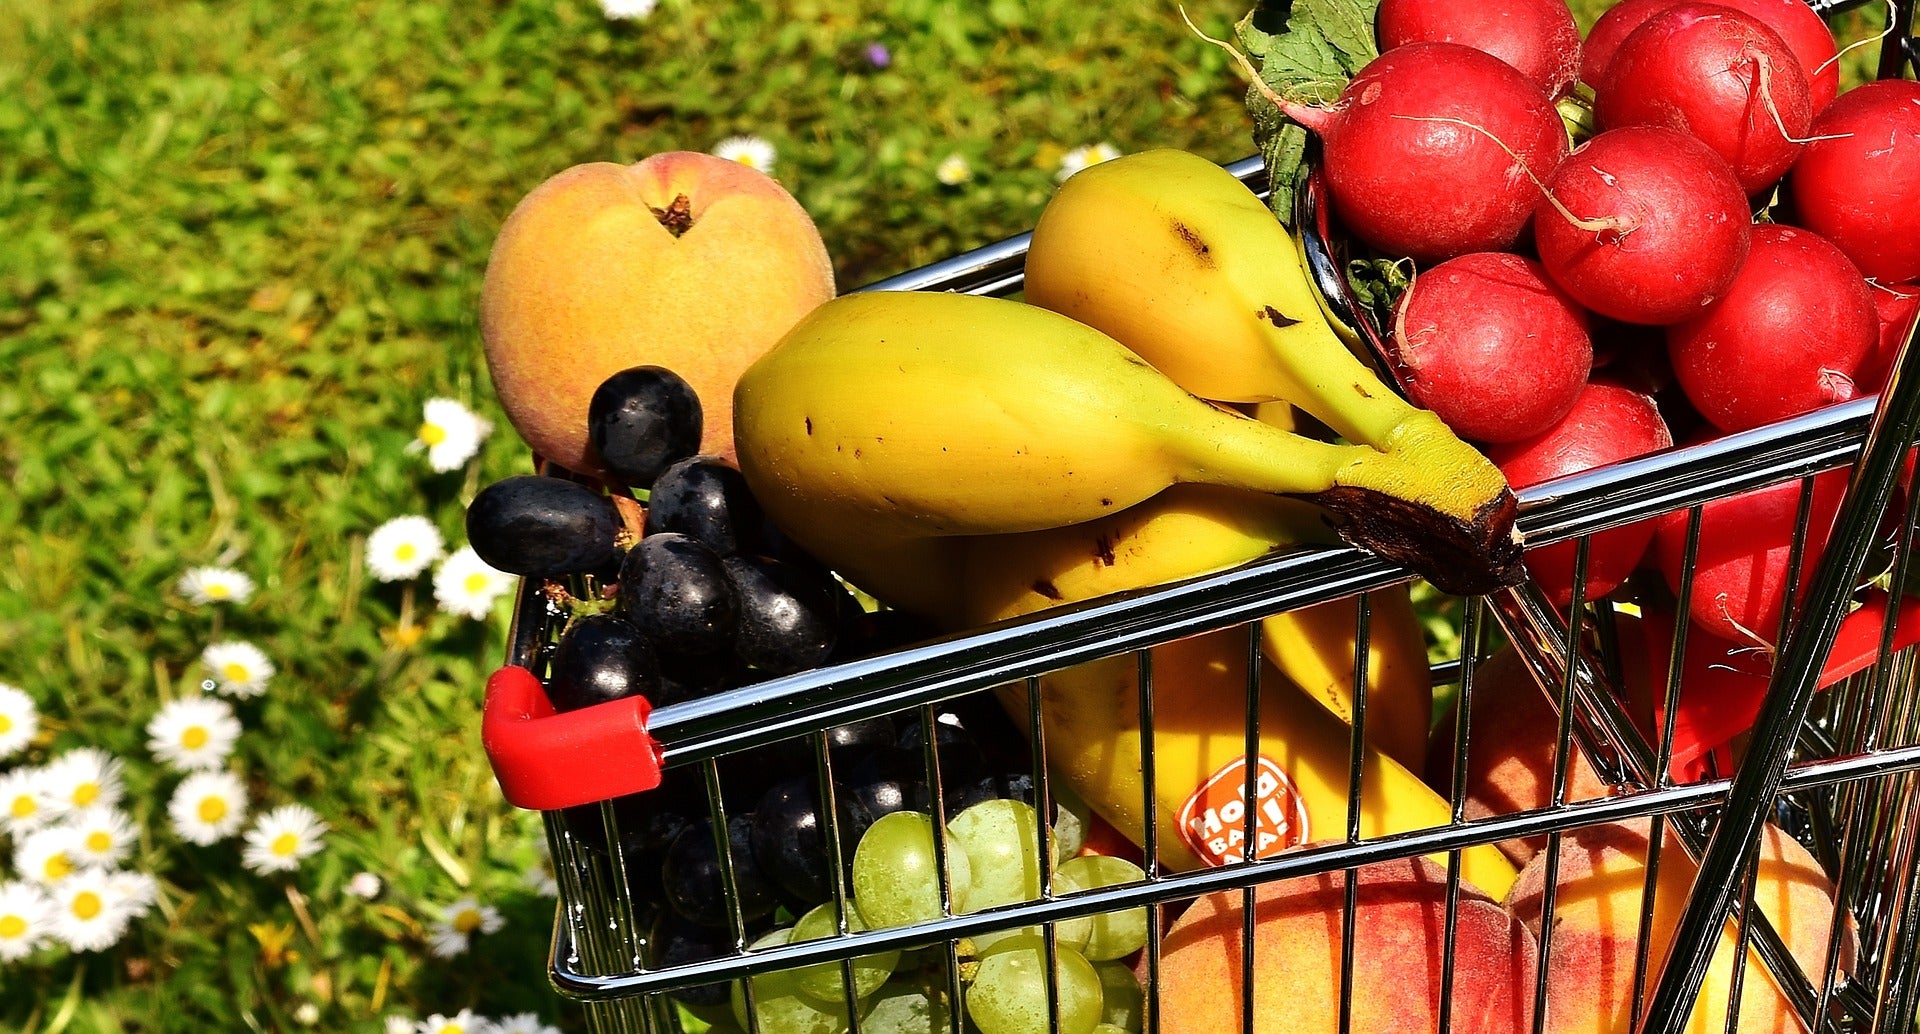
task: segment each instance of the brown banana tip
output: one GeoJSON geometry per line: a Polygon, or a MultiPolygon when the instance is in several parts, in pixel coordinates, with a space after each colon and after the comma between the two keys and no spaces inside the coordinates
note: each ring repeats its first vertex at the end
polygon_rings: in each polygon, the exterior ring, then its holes
{"type": "Polygon", "coordinates": [[[1311,496],[1311,500],[1335,516],[1337,533],[1346,541],[1414,571],[1442,591],[1457,596],[1484,595],[1525,580],[1519,536],[1514,531],[1519,508],[1511,490],[1505,490],[1476,510],[1472,518],[1465,522],[1420,504],[1363,488],[1339,487],[1311,496]]]}

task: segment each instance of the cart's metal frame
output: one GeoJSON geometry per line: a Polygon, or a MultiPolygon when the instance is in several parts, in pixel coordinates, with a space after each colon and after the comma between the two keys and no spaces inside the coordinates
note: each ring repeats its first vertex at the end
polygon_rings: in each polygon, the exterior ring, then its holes
{"type": "MultiPolygon", "coordinates": [[[[1911,898],[1920,870],[1920,812],[1913,773],[1920,772],[1920,675],[1910,651],[1893,652],[1889,626],[1877,664],[1825,694],[1811,713],[1788,713],[1791,744],[1764,743],[1782,766],[1773,783],[1747,772],[1678,785],[1667,774],[1671,727],[1649,743],[1626,718],[1609,685],[1608,607],[1554,609],[1531,586],[1463,604],[1463,660],[1435,669],[1435,681],[1461,684],[1453,770],[1464,773],[1474,667],[1493,624],[1527,660],[1561,716],[1552,805],[1467,821],[1456,783],[1451,823],[1383,837],[1360,837],[1356,791],[1345,840],[1199,872],[1170,872],[1155,863],[1157,829],[1148,820],[1145,881],[895,928],[749,951],[727,849],[720,844],[722,877],[736,951],[725,957],[658,968],[646,965],[644,902],[632,900],[612,801],[598,808],[604,849],[585,847],[575,818],[555,811],[545,817],[563,902],[556,916],[550,977],[560,992],[587,1003],[589,1026],[600,1031],[677,1031],[668,991],[894,949],[945,946],[950,991],[960,993],[959,938],[1166,902],[1417,855],[1449,856],[1448,935],[1460,891],[1460,852],[1468,847],[1545,834],[1551,875],[1563,833],[1590,825],[1653,816],[1696,860],[1709,851],[1715,816],[1743,802],[1790,823],[1826,867],[1860,943],[1851,967],[1803,974],[1751,901],[1750,880],[1724,874],[1743,943],[1753,946],[1807,1026],[1823,1031],[1911,1031],[1920,1007],[1920,909],[1911,898]],[[1618,792],[1603,799],[1567,802],[1568,760],[1577,749],[1618,792]],[[1758,804],[1731,796],[1742,775],[1765,792],[1758,804]]],[[[1202,632],[1255,623],[1263,616],[1399,585],[1409,574],[1360,549],[1312,548],[1274,555],[1226,572],[1065,607],[979,631],[658,709],[648,731],[664,748],[663,766],[700,770],[716,828],[726,827],[719,778],[730,754],[795,738],[809,738],[830,816],[833,762],[821,731],[877,715],[917,712],[931,722],[933,705],[1091,660],[1140,650],[1142,739],[1151,742],[1153,692],[1148,648],[1202,632]]],[[[1860,462],[1864,446],[1883,468],[1915,436],[1920,390],[1904,367],[1888,395],[1909,402],[1894,424],[1866,398],[1780,423],[1565,478],[1521,492],[1521,528],[1530,545],[1578,539],[1577,581],[1583,582],[1588,535],[1692,507],[1683,570],[1694,569],[1701,503],[1860,462]]],[[[873,285],[867,290],[944,290],[999,296],[1019,290],[1028,237],[1024,234],[873,285]]],[[[556,614],[530,584],[521,593],[507,660],[538,671],[556,614]]],[[[1306,256],[1332,312],[1364,330],[1355,350],[1369,356],[1365,316],[1351,312],[1338,255],[1310,233],[1306,256]]],[[[1029,693],[1036,791],[1044,808],[1050,798],[1039,693],[1029,693]]],[[[1882,57],[1882,76],[1914,61],[1909,2],[1882,57]]],[[[1690,1002],[1684,981],[1663,982],[1642,938],[1638,986],[1690,1002]]],[[[1361,778],[1365,661],[1354,679],[1358,713],[1350,750],[1354,783],[1361,778]]],[[[1896,585],[1908,567],[1915,516],[1911,501],[1890,560],[1896,585]]],[[[1158,981],[1160,909],[1148,908],[1147,984],[1158,981]]],[[[1258,679],[1248,686],[1248,754],[1257,751],[1258,679]]],[[[1828,553],[1849,553],[1873,528],[1838,530],[1828,553]]],[[[1265,176],[1257,158],[1229,169],[1257,188],[1265,176]]],[[[924,759],[938,799],[938,746],[928,736],[924,759]]],[[[1664,690],[1671,715],[1681,673],[1676,660],[1664,690]]],[[[1147,1031],[1178,1029],[1157,1016],[1149,989],[1147,1031]]],[[[1673,1028],[1684,1016],[1640,1016],[1635,1023],[1673,1028]]],[[[1341,1016],[1349,1016],[1352,957],[1347,958],[1341,1016]]],[[[1661,837],[1655,833],[1647,880],[1657,877],[1661,837]]],[[[1802,567],[1805,519],[1789,567],[1802,567]]],[[[1672,656],[1683,654],[1687,622],[1680,621],[1672,656]]],[[[1362,603],[1357,638],[1365,642],[1369,609],[1362,603]]],[[[1704,912],[1691,921],[1718,929],[1720,919],[1704,912]]],[[[1547,975],[1543,965],[1535,1002],[1545,1002],[1547,975]]],[[[1310,218],[1316,195],[1307,188],[1302,212],[1310,218]]],[[[1853,581],[1846,572],[1822,572],[1830,582],[1853,581]]],[[[1449,939],[1445,969],[1450,982],[1455,952],[1449,939]]],[[[1802,514],[1812,501],[1810,482],[1803,482],[1802,514]]]]}

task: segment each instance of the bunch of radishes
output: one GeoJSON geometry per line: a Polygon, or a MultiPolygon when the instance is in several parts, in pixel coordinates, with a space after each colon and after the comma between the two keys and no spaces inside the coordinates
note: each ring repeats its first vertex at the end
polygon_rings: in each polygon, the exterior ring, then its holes
{"type": "MultiPolygon", "coordinates": [[[[1881,389],[1920,297],[1920,83],[1876,81],[1838,96],[1837,45],[1825,22],[1800,0],[1626,0],[1601,17],[1584,42],[1562,0],[1381,0],[1376,19],[1381,52],[1326,109],[1268,97],[1322,140],[1327,193],[1345,231],[1384,255],[1412,259],[1416,276],[1396,309],[1392,340],[1409,393],[1486,451],[1518,487],[1720,433],[1738,432],[1881,389]],[[1597,134],[1573,150],[1557,102],[1575,92],[1576,79],[1590,86],[1597,134]]],[[[1707,506],[1688,604],[1695,623],[1729,650],[1772,643],[1779,627],[1801,486],[1790,483],[1707,506]]],[[[1686,514],[1596,535],[1591,545],[1586,599],[1611,592],[1642,564],[1662,571],[1678,593],[1686,514]]],[[[1529,568],[1563,606],[1571,595],[1572,542],[1530,553],[1529,568]]],[[[1829,534],[1845,475],[1817,480],[1805,570],[1829,534]]]]}

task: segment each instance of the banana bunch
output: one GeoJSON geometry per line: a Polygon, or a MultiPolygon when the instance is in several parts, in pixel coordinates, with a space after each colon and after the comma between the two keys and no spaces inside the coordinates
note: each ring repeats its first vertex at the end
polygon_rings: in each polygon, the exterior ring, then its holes
{"type": "Polygon", "coordinates": [[[1520,577],[1514,500],[1498,470],[1433,417],[1398,398],[1338,342],[1311,296],[1292,240],[1243,186],[1215,165],[1178,151],[1136,156],[1160,164],[1171,154],[1210,170],[1244,198],[1244,205],[1200,179],[1118,159],[1073,177],[1041,218],[1029,263],[1029,298],[1049,306],[959,295],[901,292],[847,295],[815,309],[740,377],[735,394],[735,435],[741,470],[772,517],[802,545],[890,604],[941,609],[931,585],[890,600],[879,588],[888,570],[943,562],[927,538],[1015,533],[1078,523],[1134,505],[1177,483],[1205,484],[1313,501],[1329,514],[1340,536],[1409,566],[1449,592],[1480,593],[1520,577]],[[1318,442],[1202,400],[1283,398],[1348,437],[1345,443],[1318,442]],[[1095,181],[1127,187],[1125,198],[1073,189],[1082,176],[1114,168],[1095,181]],[[1144,269],[1132,284],[1166,283],[1152,296],[1113,287],[1133,265],[1144,269]],[[1100,254],[1096,269],[1058,256],[1100,254]],[[1164,227],[1155,239],[1141,221],[1164,227]]]}
{"type": "MultiPolygon", "coordinates": [[[[1089,804],[1134,842],[1146,845],[1149,808],[1154,818],[1154,846],[1160,862],[1176,871],[1240,861],[1245,848],[1247,786],[1253,783],[1255,855],[1262,858],[1301,843],[1345,837],[1349,810],[1349,730],[1335,717],[1286,686],[1277,670],[1264,661],[1258,708],[1260,746],[1249,767],[1244,721],[1250,659],[1245,629],[1227,628],[1151,649],[1152,750],[1142,753],[1138,664],[1133,654],[1104,658],[1038,679],[1049,769],[1076,789],[1094,788],[1089,804]],[[1151,801],[1142,793],[1146,764],[1152,765],[1154,794],[1151,801]]],[[[1450,806],[1406,767],[1369,747],[1362,758],[1358,833],[1368,837],[1445,826],[1451,818],[1450,806]]],[[[1462,852],[1462,876],[1496,899],[1504,896],[1517,870],[1494,846],[1484,844],[1462,852]]],[[[1027,682],[1003,689],[1005,705],[1025,715],[1027,682]]]]}

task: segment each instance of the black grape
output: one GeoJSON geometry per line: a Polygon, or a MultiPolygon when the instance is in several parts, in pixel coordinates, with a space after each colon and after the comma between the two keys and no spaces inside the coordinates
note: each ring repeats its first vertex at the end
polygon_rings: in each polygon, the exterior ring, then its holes
{"type": "MultiPolygon", "coordinates": [[[[680,916],[696,924],[716,928],[728,927],[729,917],[711,819],[700,819],[682,831],[669,846],[660,872],[667,902],[680,916]]],[[[736,814],[728,820],[729,854],[743,920],[751,924],[771,915],[778,904],[775,887],[755,863],[751,846],[750,817],[736,814]]]]}
{"type": "Polygon", "coordinates": [[[661,532],[678,532],[699,540],[722,557],[759,549],[764,516],[739,470],[720,457],[703,454],[672,464],[652,483],[644,532],[649,536],[661,532]]]}
{"type": "Polygon", "coordinates": [[[664,654],[701,655],[719,652],[729,645],[734,631],[736,608],[733,588],[719,557],[703,543],[679,533],[665,532],[646,536],[628,552],[620,568],[620,607],[630,621],[664,654]]]}
{"type": "Polygon", "coordinates": [[[659,668],[651,646],[639,629],[617,614],[597,614],[579,620],[563,637],[551,660],[547,691],[555,711],[565,712],[638,694],[651,696],[660,686],[659,668]]]}
{"type": "MultiPolygon", "coordinates": [[[[652,967],[661,968],[728,956],[734,953],[732,938],[726,931],[692,924],[668,910],[663,910],[650,931],[648,944],[652,967]]],[[[670,996],[688,1005],[713,1007],[727,1004],[730,993],[730,981],[718,981],[669,992],[670,996]]]]}
{"type": "Polygon", "coordinates": [[[588,428],[589,442],[607,470],[620,477],[627,486],[650,486],[668,466],[697,453],[703,429],[703,416],[697,393],[682,377],[660,366],[640,366],[618,372],[600,384],[590,399],[588,428]]]}
{"type": "Polygon", "coordinates": [[[549,476],[523,475],[500,480],[482,489],[466,509],[467,539],[481,559],[501,571],[533,578],[553,578],[572,573],[596,572],[617,566],[619,554],[614,540],[622,524],[611,500],[581,484],[549,476]]]}
{"type": "Polygon", "coordinates": [[[769,675],[784,675],[816,667],[827,660],[837,642],[840,586],[829,577],[816,576],[789,564],[759,556],[732,556],[723,561],[734,590],[736,608],[735,650],[742,659],[769,675]]]}
{"type": "MultiPolygon", "coordinates": [[[[833,897],[833,868],[828,848],[831,841],[814,779],[798,777],[777,782],[762,798],[751,817],[751,841],[755,858],[762,871],[798,900],[816,905],[833,897]]],[[[850,876],[853,850],[872,821],[866,810],[843,784],[835,784],[834,791],[843,874],[850,876]]]]}

